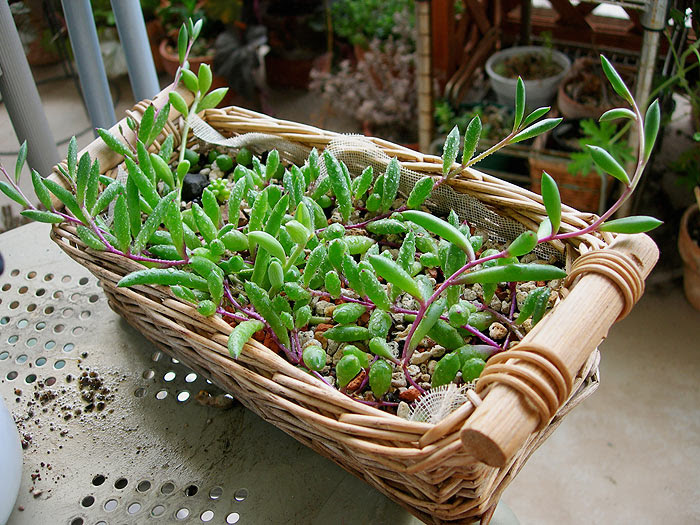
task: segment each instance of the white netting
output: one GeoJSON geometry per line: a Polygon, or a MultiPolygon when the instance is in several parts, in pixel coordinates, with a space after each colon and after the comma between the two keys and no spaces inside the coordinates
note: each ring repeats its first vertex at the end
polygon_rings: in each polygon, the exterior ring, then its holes
{"type": "MultiPolygon", "coordinates": [[[[525,230],[524,226],[516,221],[498,214],[474,196],[457,192],[447,185],[442,185],[434,191],[426,206],[438,214],[445,216],[453,209],[462,220],[466,220],[475,227],[481,236],[494,242],[509,243],[525,230]]],[[[275,135],[260,133],[247,133],[226,138],[200,118],[195,116],[191,123],[192,132],[198,139],[210,145],[238,150],[245,147],[258,155],[277,148],[281,159],[297,164],[303,164],[310,153],[310,148],[301,144],[275,135]]],[[[325,147],[339,160],[345,163],[352,176],[358,176],[364,168],[371,165],[374,171],[375,177],[384,172],[391,158],[376,144],[362,135],[339,135],[325,147]]],[[[426,174],[401,166],[401,178],[399,190],[403,196],[407,196],[416,182],[426,174]]],[[[539,245],[535,251],[538,256],[545,259],[556,258],[562,261],[562,255],[548,245],[539,245]]],[[[321,178],[327,176],[324,163],[320,162],[321,178]]]]}
{"type": "Polygon", "coordinates": [[[466,391],[471,387],[464,385],[458,386],[452,383],[433,389],[421,396],[410,413],[408,420],[437,424],[467,402],[471,402],[466,395],[466,391]]]}

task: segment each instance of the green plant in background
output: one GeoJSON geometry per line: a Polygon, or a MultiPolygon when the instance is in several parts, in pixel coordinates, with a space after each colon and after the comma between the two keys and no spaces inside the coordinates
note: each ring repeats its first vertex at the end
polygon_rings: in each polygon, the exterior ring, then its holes
{"type": "MultiPolygon", "coordinates": [[[[525,324],[534,324],[546,314],[552,289],[533,282],[564,278],[565,271],[553,265],[527,262],[537,245],[597,231],[633,233],[647,231],[660,223],[649,216],[608,220],[637,186],[655,140],[660,117],[656,101],[643,117],[620,77],[603,57],[607,77],[632,109],[614,109],[602,117],[634,120],[639,130],[639,160],[631,177],[607,151],[589,145],[594,163],[626,186],[619,200],[589,227],[561,231],[561,203],[555,181],[545,173],[542,178],[542,196],[547,215],[536,231],[526,231],[504,247],[488,243],[453,211],[444,219],[426,211],[425,205],[434,190],[494,150],[551,130],[561,119],[543,119],[549,108],[540,108],[525,116],[525,85],[519,80],[513,128],[506,137],[484,153],[475,154],[482,131],[478,115],[467,125],[460,157],[461,132],[455,127],[444,142],[442,176],[423,176],[404,198],[398,193],[402,166],[394,157],[379,174],[370,166],[355,174],[329,152],[312,151],[303,165],[288,164],[275,149],[262,158],[240,151],[235,159],[189,153],[184,147],[174,155],[172,136],[164,140],[158,153],[147,150],[164,128],[169,108],[147,109],[140,123],[128,121],[138,137],[132,145],[102,129],[99,134],[111,149],[123,156],[128,176],[124,183],[100,175],[99,165],[86,153],[78,158],[75,139],[69,145],[66,169],[60,170],[65,186],[31,173],[35,191],[47,211],[36,208],[22,193],[17,182],[27,153],[24,145],[13,178],[3,169],[7,182],[0,182],[0,191],[27,208],[22,214],[40,222],[70,224],[88,249],[109,252],[141,263],[145,268],[122,277],[119,286],[164,285],[204,316],[219,315],[235,324],[227,341],[231,356],[238,359],[253,335],[285,355],[288,361],[359,401],[379,406],[396,406],[396,385],[411,385],[412,401],[434,386],[476,380],[489,357],[521,339],[525,324]],[[221,183],[203,190],[200,201],[183,206],[181,197],[184,178],[204,158],[227,174],[227,201],[221,206],[221,183]],[[434,369],[422,371],[413,356],[436,350],[435,343],[442,349],[434,369]],[[494,295],[510,298],[507,311],[490,307],[494,295]],[[65,212],[53,207],[52,195],[64,204],[65,212]]],[[[203,65],[196,74],[184,66],[202,23],[189,21],[179,31],[180,81],[195,95],[189,107],[178,92],[170,92],[170,104],[183,116],[181,143],[185,144],[191,116],[220,102],[223,90],[210,91],[211,71],[203,65]]]]}
{"type": "Polygon", "coordinates": [[[437,132],[446,136],[456,125],[461,134],[465,133],[469,123],[474,117],[478,116],[482,124],[482,138],[489,139],[497,139],[508,133],[513,125],[513,113],[509,108],[489,103],[472,105],[464,104],[456,108],[446,100],[437,100],[435,104],[434,115],[437,132]]]}
{"type": "Polygon", "coordinates": [[[415,27],[414,0],[335,0],[331,6],[331,15],[334,32],[339,36],[346,39],[355,45],[366,48],[370,40],[374,38],[384,40],[392,36],[397,37],[406,35],[396,35],[396,15],[400,16],[409,21],[409,27],[415,27]]]}
{"type": "Polygon", "coordinates": [[[700,131],[693,134],[693,140],[697,143],[681,153],[676,160],[672,162],[669,166],[674,172],[678,174],[678,183],[684,185],[691,191],[695,188],[700,186],[700,131]]]}
{"type": "Polygon", "coordinates": [[[630,126],[623,126],[619,129],[616,123],[603,119],[598,123],[592,119],[583,119],[580,124],[582,135],[577,141],[580,151],[571,153],[571,161],[567,166],[567,171],[574,175],[586,175],[595,169],[601,177],[606,173],[594,160],[591,149],[586,146],[592,145],[599,148],[604,148],[619,164],[624,165],[634,160],[633,152],[627,141],[627,132],[630,126]]]}

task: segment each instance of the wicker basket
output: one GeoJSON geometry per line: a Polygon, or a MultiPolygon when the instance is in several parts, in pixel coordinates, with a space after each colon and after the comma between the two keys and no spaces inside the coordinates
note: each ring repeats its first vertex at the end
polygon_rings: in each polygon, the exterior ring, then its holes
{"type": "MultiPolygon", "coordinates": [[[[597,346],[615,319],[628,310],[641,293],[644,279],[655,262],[656,247],[645,235],[622,238],[589,235],[558,247],[570,268],[575,260],[586,263],[573,265],[574,284],[569,294],[518,346],[519,351],[487,366],[489,380],[479,380],[485,387],[469,393],[470,401],[437,425],[409,421],[356,402],[288,363],[261,343],[251,340],[236,362],[228,356],[227,339],[231,327],[219,317],[202,318],[191,305],[176,299],[165,286],[115,287],[121,277],[141,267],[135,263],[118,256],[89,249],[79,239],[73,226],[63,224],[53,227],[52,237],[67,254],[87,268],[99,279],[112,308],[154,344],[208,378],[266,420],[363,479],[427,523],[453,523],[488,522],[502,492],[527,459],[559,423],[564,415],[597,387],[597,346]],[[612,253],[612,258],[599,256],[612,253]]],[[[539,196],[471,169],[452,183],[453,189],[479,199],[487,208],[531,228],[546,215],[539,196]]],[[[256,132],[282,137],[305,147],[322,149],[340,135],[308,126],[282,121],[236,107],[206,111],[202,118],[225,136],[256,132]]],[[[375,145],[419,173],[440,175],[441,160],[377,139],[370,139],[375,145]]],[[[104,172],[111,175],[121,159],[97,140],[85,149],[99,159],[104,172]]],[[[565,207],[562,228],[569,229],[586,224],[594,217],[565,207]]],[[[138,118],[147,105],[142,101],[129,115],[138,118]]],[[[183,121],[176,118],[168,127],[177,130],[183,121]]],[[[160,94],[153,103],[160,105],[165,97],[160,94]]]]}

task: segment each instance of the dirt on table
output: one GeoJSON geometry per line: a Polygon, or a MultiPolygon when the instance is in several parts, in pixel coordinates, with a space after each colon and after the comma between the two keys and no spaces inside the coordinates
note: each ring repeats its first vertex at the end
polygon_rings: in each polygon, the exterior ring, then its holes
{"type": "Polygon", "coordinates": [[[551,77],[560,73],[564,69],[561,65],[553,61],[551,57],[546,54],[534,52],[529,52],[508,57],[494,65],[494,71],[500,75],[509,78],[516,78],[520,76],[525,80],[533,80],[551,77]]]}

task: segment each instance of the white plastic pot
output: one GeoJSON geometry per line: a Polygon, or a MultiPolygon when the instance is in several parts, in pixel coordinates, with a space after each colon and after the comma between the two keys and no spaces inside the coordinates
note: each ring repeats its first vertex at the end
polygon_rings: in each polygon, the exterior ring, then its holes
{"type": "Polygon", "coordinates": [[[22,450],[20,441],[14,421],[6,407],[1,396],[0,398],[0,513],[0,524],[5,524],[13,510],[20,486],[22,470],[22,450]]]}
{"type": "Polygon", "coordinates": [[[486,61],[485,69],[491,81],[491,85],[497,96],[498,102],[514,108],[517,79],[501,76],[494,71],[494,66],[512,56],[529,53],[537,53],[543,55],[551,55],[552,60],[563,67],[561,72],[554,76],[533,80],[524,80],[526,91],[526,106],[531,109],[552,105],[559,84],[571,66],[571,62],[565,54],[555,50],[551,50],[536,46],[521,46],[509,48],[495,53],[486,61]]]}

